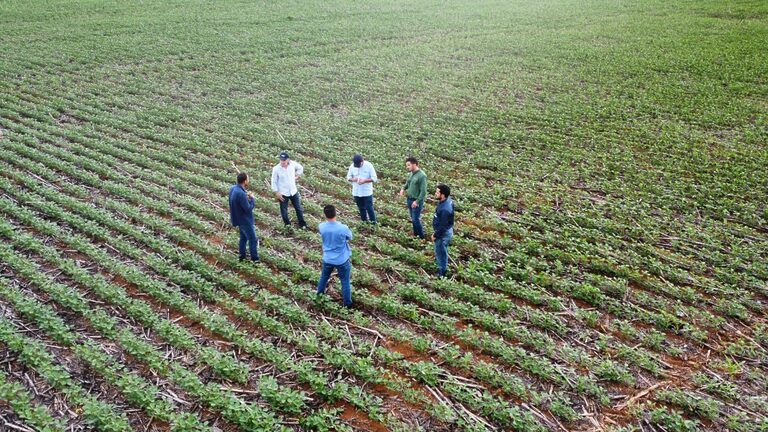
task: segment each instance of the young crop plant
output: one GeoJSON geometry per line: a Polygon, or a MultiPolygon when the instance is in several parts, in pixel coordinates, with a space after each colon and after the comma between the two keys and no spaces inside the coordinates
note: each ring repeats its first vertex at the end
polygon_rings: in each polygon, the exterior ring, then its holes
{"type": "Polygon", "coordinates": [[[268,376],[260,377],[258,386],[260,395],[273,406],[277,407],[283,412],[297,415],[303,412],[306,408],[304,401],[305,397],[304,393],[288,388],[282,388],[274,377],[268,376]]]}
{"type": "Polygon", "coordinates": [[[698,421],[685,419],[678,411],[668,409],[663,407],[659,407],[651,410],[647,414],[648,420],[651,424],[655,424],[665,428],[667,430],[675,432],[697,432],[702,430],[698,421]]]}
{"type": "Polygon", "coordinates": [[[722,405],[714,399],[699,397],[691,395],[680,389],[661,390],[655,394],[655,398],[659,401],[675,405],[684,409],[686,412],[714,421],[720,418],[721,414],[722,405]]]}
{"type": "Polygon", "coordinates": [[[705,373],[699,372],[692,376],[693,383],[697,385],[702,390],[711,394],[717,395],[727,400],[734,400],[738,399],[738,390],[737,386],[716,376],[705,373]]]}
{"type": "Polygon", "coordinates": [[[192,430],[210,430],[205,427],[189,413],[176,413],[172,405],[162,398],[158,397],[159,389],[153,386],[141,377],[118,363],[109,355],[104,353],[99,345],[90,340],[80,341],[75,335],[70,327],[48,306],[26,297],[18,290],[12,289],[3,282],[0,286],[0,296],[4,297],[25,317],[31,320],[57,342],[70,347],[74,353],[94,370],[104,377],[112,385],[121,391],[127,401],[141,407],[151,416],[175,424],[177,419],[187,425],[195,425],[192,430]]]}
{"type": "Polygon", "coordinates": [[[3,317],[0,321],[0,342],[10,350],[18,353],[22,363],[32,368],[51,385],[58,390],[66,394],[71,403],[80,407],[87,423],[98,430],[112,432],[127,432],[131,429],[126,415],[115,407],[105,402],[100,401],[84,389],[78,386],[75,381],[65,369],[55,363],[54,356],[50,354],[40,342],[22,335],[16,327],[3,317]]]}
{"type": "Polygon", "coordinates": [[[8,405],[12,411],[28,424],[37,430],[49,432],[65,431],[66,423],[61,419],[54,418],[45,406],[39,405],[34,402],[32,394],[20,384],[9,380],[7,375],[0,369],[0,402],[8,405]]]}

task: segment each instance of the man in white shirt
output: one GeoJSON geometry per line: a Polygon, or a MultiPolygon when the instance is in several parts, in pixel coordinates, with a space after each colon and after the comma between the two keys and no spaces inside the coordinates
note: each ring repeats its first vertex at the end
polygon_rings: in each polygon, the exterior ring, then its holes
{"type": "Polygon", "coordinates": [[[352,185],[352,194],[355,202],[359,210],[361,220],[365,222],[368,221],[376,225],[376,218],[373,205],[373,183],[378,181],[377,175],[373,165],[369,162],[364,160],[363,156],[359,154],[354,154],[353,161],[348,170],[347,179],[352,185]]]}
{"type": "Polygon", "coordinates": [[[303,173],[303,166],[297,162],[290,159],[287,152],[281,152],[279,156],[280,163],[272,168],[271,187],[277,198],[280,204],[280,212],[284,223],[287,227],[291,226],[291,221],[288,214],[288,203],[291,202],[295,210],[300,229],[308,229],[303,216],[303,210],[296,182],[303,173]]]}

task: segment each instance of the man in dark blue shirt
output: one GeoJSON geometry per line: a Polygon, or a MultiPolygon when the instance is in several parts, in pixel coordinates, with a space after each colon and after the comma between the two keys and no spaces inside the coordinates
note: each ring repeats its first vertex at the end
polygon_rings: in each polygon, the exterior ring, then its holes
{"type": "Polygon", "coordinates": [[[237,177],[237,184],[231,187],[229,193],[229,205],[231,222],[232,226],[238,227],[240,232],[239,251],[239,258],[242,262],[246,257],[246,242],[249,245],[251,260],[257,263],[259,262],[258,248],[258,239],[255,232],[253,211],[255,202],[252,193],[246,191],[249,181],[249,176],[244,172],[240,172],[237,177]]]}
{"type": "Polygon", "coordinates": [[[447,271],[448,259],[448,247],[453,237],[454,215],[454,207],[453,202],[450,196],[451,191],[449,186],[444,184],[438,184],[435,194],[435,198],[439,201],[435,211],[432,223],[434,232],[432,238],[435,244],[435,252],[438,269],[438,277],[445,277],[447,271]]]}
{"type": "Polygon", "coordinates": [[[336,221],[336,210],[334,206],[330,205],[326,205],[323,210],[327,220],[318,226],[322,238],[323,248],[323,259],[321,275],[318,283],[317,294],[324,294],[330,277],[334,269],[337,271],[342,287],[342,294],[344,307],[352,307],[351,286],[351,262],[350,264],[351,251],[348,241],[353,238],[352,232],[346,225],[336,221]]]}

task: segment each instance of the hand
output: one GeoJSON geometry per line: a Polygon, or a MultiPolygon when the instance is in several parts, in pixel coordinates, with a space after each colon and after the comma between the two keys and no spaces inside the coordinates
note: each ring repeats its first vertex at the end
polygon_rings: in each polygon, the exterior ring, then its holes
{"type": "Polygon", "coordinates": [[[436,239],[434,234],[431,235],[431,240],[434,242],[436,239]]]}
{"type": "Polygon", "coordinates": [[[358,182],[359,178],[358,180],[358,177],[353,177],[348,180],[351,182],[358,182]]]}
{"type": "Polygon", "coordinates": [[[299,180],[300,176],[298,175],[296,175],[295,178],[295,180],[299,180]]]}
{"type": "Polygon", "coordinates": [[[252,192],[248,192],[247,195],[247,196],[249,200],[253,200],[254,195],[253,194],[252,192]]]}
{"type": "Polygon", "coordinates": [[[278,201],[283,202],[285,200],[282,194],[278,192],[277,191],[276,196],[278,200],[278,201]]]}
{"type": "Polygon", "coordinates": [[[365,180],[367,179],[357,178],[356,181],[359,185],[365,184],[365,180]]]}
{"type": "Polygon", "coordinates": [[[402,196],[403,196],[405,191],[403,190],[405,189],[401,189],[399,192],[399,195],[402,196]]]}
{"type": "Polygon", "coordinates": [[[410,207],[414,209],[418,207],[418,201],[414,201],[411,205],[412,206],[410,207]]]}

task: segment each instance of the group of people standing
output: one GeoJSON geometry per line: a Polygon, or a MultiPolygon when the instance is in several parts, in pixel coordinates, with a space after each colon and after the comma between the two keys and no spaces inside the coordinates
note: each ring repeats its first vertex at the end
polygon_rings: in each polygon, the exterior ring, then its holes
{"type": "MultiPolygon", "coordinates": [[[[337,209],[332,205],[325,205],[323,210],[326,221],[317,225],[323,243],[323,260],[321,274],[317,288],[317,294],[324,294],[332,272],[336,271],[341,282],[344,307],[352,307],[351,282],[351,249],[348,242],[354,238],[349,226],[337,221],[337,209]]],[[[259,263],[258,245],[259,241],[255,231],[253,212],[255,204],[253,193],[248,191],[250,178],[244,171],[237,175],[237,183],[230,188],[229,195],[230,220],[232,225],[239,228],[240,235],[239,248],[239,257],[241,261],[246,259],[248,251],[253,262],[259,263]]],[[[271,188],[280,205],[281,218],[286,227],[293,226],[288,211],[288,203],[294,207],[299,229],[307,230],[297,182],[304,172],[303,165],[290,159],[288,152],[280,152],[279,163],[272,168],[271,188]]],[[[434,243],[438,277],[446,277],[448,262],[448,247],[453,237],[454,209],[450,186],[438,183],[434,194],[437,204],[432,222],[433,232],[431,238],[434,243]]],[[[347,173],[347,180],[352,186],[352,195],[362,221],[375,226],[377,222],[373,198],[373,184],[379,182],[374,166],[359,154],[355,154],[347,173]]],[[[416,159],[410,156],[405,163],[409,175],[399,194],[405,201],[411,222],[413,235],[425,241],[421,217],[427,193],[427,178],[416,159]]]]}

